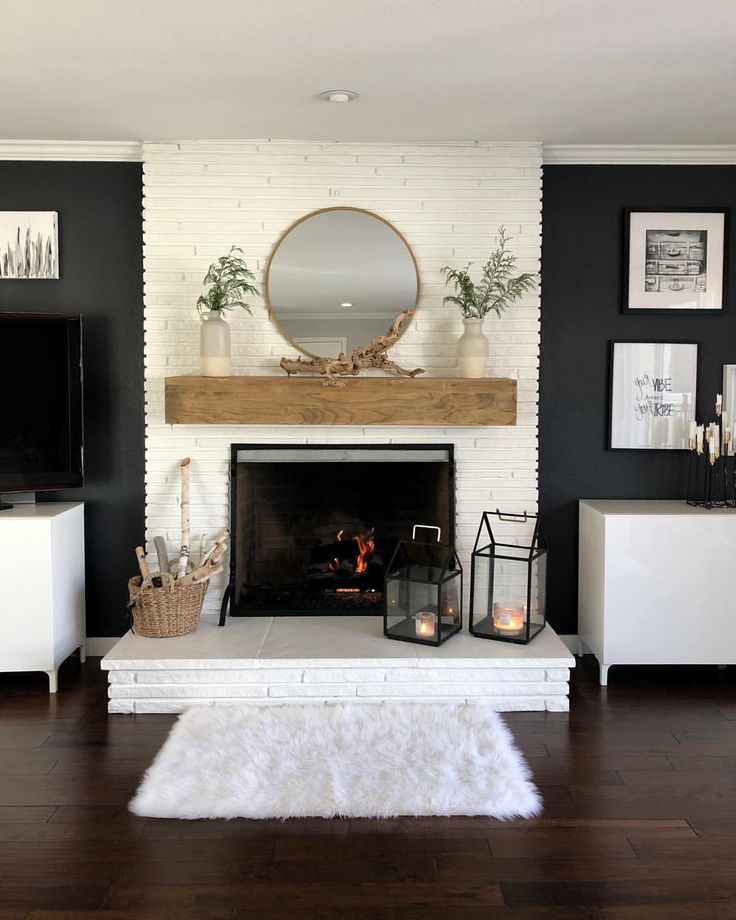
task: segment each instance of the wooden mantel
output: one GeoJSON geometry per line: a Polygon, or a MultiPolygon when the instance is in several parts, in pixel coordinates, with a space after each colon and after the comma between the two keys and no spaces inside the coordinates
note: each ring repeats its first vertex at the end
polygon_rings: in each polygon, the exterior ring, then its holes
{"type": "Polygon", "coordinates": [[[462,379],[458,378],[429,378],[365,377],[345,378],[345,387],[324,387],[321,378],[265,376],[204,377],[185,376],[165,378],[165,419],[168,424],[297,425],[359,425],[448,426],[511,426],[516,425],[517,382],[507,378],[462,379]]]}

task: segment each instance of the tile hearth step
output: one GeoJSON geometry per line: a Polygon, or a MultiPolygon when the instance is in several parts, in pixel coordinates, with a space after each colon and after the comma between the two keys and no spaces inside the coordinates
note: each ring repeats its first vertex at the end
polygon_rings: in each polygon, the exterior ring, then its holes
{"type": "Polygon", "coordinates": [[[567,711],[570,668],[575,666],[574,658],[549,626],[529,646],[475,639],[462,633],[438,649],[384,639],[380,617],[278,617],[274,618],[231,618],[222,630],[205,617],[194,634],[171,639],[147,639],[128,632],[103,659],[101,666],[109,675],[109,711],[116,713],[180,712],[195,705],[225,705],[233,702],[266,705],[288,702],[321,702],[349,699],[370,703],[400,699],[417,701],[464,700],[489,703],[500,711],[538,710],[567,711]]]}

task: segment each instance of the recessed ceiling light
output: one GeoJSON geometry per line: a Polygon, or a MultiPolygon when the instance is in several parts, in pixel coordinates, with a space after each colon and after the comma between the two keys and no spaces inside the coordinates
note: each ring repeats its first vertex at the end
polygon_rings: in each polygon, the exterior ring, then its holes
{"type": "Polygon", "coordinates": [[[356,92],[348,90],[331,90],[320,93],[322,100],[332,103],[342,103],[351,102],[359,96],[356,92]]]}
{"type": "Polygon", "coordinates": [[[352,302],[340,302],[339,306],[344,308],[348,308],[353,306],[352,302]]]}

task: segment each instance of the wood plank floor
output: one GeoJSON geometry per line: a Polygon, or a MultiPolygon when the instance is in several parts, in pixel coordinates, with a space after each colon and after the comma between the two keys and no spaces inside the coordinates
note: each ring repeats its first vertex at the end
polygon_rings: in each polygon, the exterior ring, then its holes
{"type": "Polygon", "coordinates": [[[126,802],[169,730],[173,716],[107,716],[105,678],[93,658],[84,666],[72,660],[61,669],[59,695],[50,698],[42,675],[0,675],[0,920],[75,920],[83,918],[289,918],[293,920],[477,920],[491,918],[602,918],[606,920],[736,918],[736,668],[612,668],[608,690],[598,687],[596,665],[587,658],[574,675],[571,714],[518,713],[505,717],[527,757],[545,801],[544,815],[536,820],[503,824],[482,818],[406,819],[387,821],[184,822],[139,819],[127,813],[126,802]]]}

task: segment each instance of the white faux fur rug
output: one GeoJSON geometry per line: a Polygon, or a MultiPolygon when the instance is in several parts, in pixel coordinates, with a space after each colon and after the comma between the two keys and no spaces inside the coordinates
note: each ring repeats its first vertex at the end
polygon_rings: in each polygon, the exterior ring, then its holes
{"type": "Polygon", "coordinates": [[[484,815],[498,818],[529,817],[538,813],[542,804],[525,762],[500,716],[484,705],[394,703],[372,704],[341,703],[317,705],[233,706],[194,708],[182,714],[146,775],[129,808],[138,815],[168,818],[392,817],[402,815],[484,815]]]}

